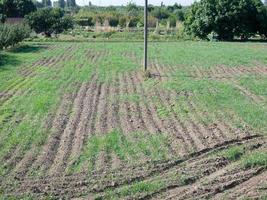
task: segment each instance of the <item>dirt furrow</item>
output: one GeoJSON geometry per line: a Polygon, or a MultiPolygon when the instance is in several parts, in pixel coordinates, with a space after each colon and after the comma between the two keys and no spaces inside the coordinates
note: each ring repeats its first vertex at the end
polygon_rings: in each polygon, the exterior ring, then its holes
{"type": "MultiPolygon", "coordinates": [[[[174,105],[175,107],[177,94],[174,93],[174,91],[169,91],[168,94],[163,96],[161,94],[163,93],[159,91],[158,96],[161,96],[162,100],[162,101],[165,105],[166,106],[171,108],[171,112],[170,114],[174,116],[175,124],[178,130],[180,130],[180,132],[182,135],[181,139],[182,138],[186,138],[185,139],[184,141],[188,141],[189,143],[188,148],[189,146],[189,152],[196,151],[200,149],[198,148],[202,145],[203,148],[202,142],[196,137],[195,138],[196,133],[193,133],[194,128],[193,128],[190,126],[188,126],[187,121],[182,121],[176,113],[174,109],[173,110],[174,105]]],[[[183,107],[184,109],[184,107],[179,101],[179,107],[183,107]]],[[[160,64],[158,68],[159,70],[162,68],[160,64]]]]}
{"type": "Polygon", "coordinates": [[[47,142],[42,148],[41,152],[38,156],[35,162],[33,163],[32,168],[30,171],[34,172],[39,170],[44,171],[48,170],[48,169],[52,164],[59,146],[62,135],[68,123],[70,117],[70,113],[72,109],[74,100],[77,98],[78,92],[74,91],[71,93],[67,94],[63,96],[63,100],[57,111],[54,119],[52,125],[50,137],[47,142]]]}
{"type": "MultiPolygon", "coordinates": [[[[218,121],[219,119],[215,119],[215,121],[210,125],[206,125],[204,122],[204,118],[208,115],[208,111],[202,110],[197,108],[199,107],[193,102],[191,101],[189,102],[192,109],[196,111],[198,118],[201,119],[201,120],[204,125],[206,130],[209,130],[207,131],[211,133],[210,134],[217,142],[221,142],[225,140],[227,140],[229,131],[224,125],[223,127],[224,122],[220,121],[218,121]]],[[[218,118],[217,113],[214,113],[214,116],[217,118],[218,118]]]]}
{"type": "Polygon", "coordinates": [[[131,114],[129,108],[129,103],[121,98],[125,95],[127,95],[126,86],[127,83],[125,83],[123,74],[119,74],[118,77],[119,86],[118,101],[118,106],[119,104],[118,111],[119,122],[121,125],[121,127],[123,134],[127,134],[131,132],[133,132],[134,128],[132,123],[131,120],[131,114]]]}
{"type": "Polygon", "coordinates": [[[96,123],[98,116],[98,114],[99,110],[98,112],[100,105],[101,100],[102,102],[102,92],[104,85],[103,87],[103,83],[99,83],[98,81],[97,86],[97,90],[96,88],[97,93],[96,93],[97,95],[95,100],[93,109],[92,113],[93,113],[91,121],[88,132],[91,135],[95,135],[96,131],[96,123]]]}
{"type": "Polygon", "coordinates": [[[238,169],[230,170],[226,173],[224,170],[217,172],[209,177],[205,178],[205,182],[200,181],[200,182],[183,189],[175,192],[176,194],[170,198],[171,197],[165,198],[168,199],[195,199],[193,198],[209,199],[213,197],[217,194],[220,193],[224,192],[250,179],[254,176],[256,176],[259,174],[263,173],[264,169],[264,168],[261,167],[247,170],[242,170],[238,169]]]}
{"type": "MultiPolygon", "coordinates": [[[[108,101],[110,90],[110,84],[104,82],[101,89],[99,102],[97,110],[98,115],[96,119],[95,128],[95,135],[102,136],[108,133],[107,124],[107,120],[109,109],[108,111],[109,99],[108,101]]],[[[101,149],[101,151],[95,161],[95,163],[94,163],[97,170],[103,170],[107,169],[108,165],[108,160],[107,153],[106,149],[101,149]]]]}
{"type": "Polygon", "coordinates": [[[263,199],[267,192],[267,171],[263,171],[265,172],[259,174],[259,175],[253,177],[231,189],[225,193],[219,193],[214,196],[214,198],[219,199],[263,199]]]}
{"type": "MultiPolygon", "coordinates": [[[[193,151],[191,150],[196,150],[196,147],[192,139],[188,134],[187,136],[187,131],[184,125],[179,119],[173,109],[172,109],[175,104],[174,101],[171,100],[171,92],[167,90],[167,94],[164,90],[159,91],[159,88],[156,87],[155,89],[156,93],[155,94],[158,98],[159,96],[160,103],[166,107],[171,107],[171,110],[170,115],[168,120],[164,120],[169,124],[168,126],[175,131],[174,136],[176,138],[179,140],[180,140],[179,145],[182,146],[183,146],[181,154],[182,153],[183,154],[193,151]]],[[[155,70],[160,74],[161,74],[162,66],[156,62],[154,68],[155,66],[155,70]]]]}
{"type": "Polygon", "coordinates": [[[117,129],[122,130],[122,124],[120,118],[120,99],[119,99],[121,95],[121,91],[120,82],[119,74],[116,74],[115,78],[114,78],[116,85],[116,87],[113,87],[113,92],[112,90],[111,95],[113,95],[113,101],[114,99],[113,106],[113,122],[111,123],[115,124],[115,127],[111,127],[113,130],[114,128],[117,129]]]}
{"type": "MultiPolygon", "coordinates": [[[[170,116],[168,116],[168,119],[165,119],[161,121],[162,123],[163,130],[166,130],[166,133],[171,134],[170,143],[174,152],[176,152],[175,154],[179,153],[177,154],[183,155],[189,152],[190,152],[190,148],[191,144],[184,138],[182,132],[184,131],[182,127],[179,127],[177,130],[177,122],[174,118],[174,115],[176,114],[170,113],[170,116]]],[[[153,96],[159,97],[158,98],[158,99],[161,105],[167,106],[164,102],[164,97],[161,96],[168,96],[168,94],[162,90],[159,90],[158,86],[153,89],[153,96]]],[[[162,81],[161,74],[161,66],[157,63],[159,62],[156,62],[152,64],[152,68],[160,75],[159,79],[162,81]]],[[[157,113],[157,108],[155,108],[156,110],[157,113]]]]}
{"type": "MultiPolygon", "coordinates": [[[[146,122],[146,106],[145,108],[143,103],[143,106],[141,101],[149,101],[149,99],[147,99],[147,97],[145,93],[141,93],[142,91],[144,92],[144,90],[142,88],[142,83],[138,77],[138,72],[136,73],[131,73],[130,76],[130,84],[132,88],[132,93],[137,95],[138,99],[135,103],[136,105],[136,115],[137,119],[136,120],[138,124],[138,127],[136,127],[142,131],[149,132],[149,129],[147,125],[152,123],[154,122],[146,122]]],[[[150,120],[150,118],[147,118],[147,120],[150,120]]]]}
{"type": "Polygon", "coordinates": [[[101,134],[99,135],[106,134],[108,130],[107,129],[107,123],[108,111],[108,107],[109,101],[108,103],[110,84],[106,83],[103,83],[102,88],[100,100],[99,105],[98,114],[99,114],[97,118],[96,127],[96,134],[101,134]]]}
{"type": "MultiPolygon", "coordinates": [[[[21,194],[27,192],[31,192],[32,194],[41,195],[49,193],[55,195],[63,195],[61,194],[70,195],[73,197],[78,197],[81,193],[81,191],[92,192],[100,192],[116,187],[122,186],[125,184],[129,185],[131,183],[148,179],[151,177],[163,174],[165,171],[168,175],[168,171],[177,166],[179,170],[179,165],[185,162],[193,165],[190,167],[188,166],[189,174],[196,172],[195,168],[203,170],[203,174],[207,175],[213,173],[216,168],[224,166],[220,162],[214,163],[216,167],[214,168],[209,161],[205,161],[205,155],[214,151],[217,151],[238,143],[243,143],[247,144],[251,142],[251,145],[255,146],[253,142],[260,143],[264,142],[262,139],[258,140],[257,137],[251,137],[249,138],[244,138],[241,140],[230,141],[224,144],[219,145],[219,146],[186,156],[182,159],[169,161],[164,163],[156,162],[150,163],[146,168],[144,164],[140,166],[141,168],[136,167],[131,169],[132,168],[124,168],[116,170],[118,172],[113,174],[104,174],[100,172],[100,174],[95,176],[90,177],[85,174],[85,177],[84,175],[61,176],[57,178],[54,175],[53,177],[39,180],[29,180],[21,182],[21,186],[19,184],[16,190],[16,195],[21,194]],[[202,166],[203,165],[210,166],[209,170],[202,166]],[[130,174],[125,173],[127,170],[130,174]],[[75,192],[74,192],[73,188],[75,188],[75,192]],[[118,175],[121,173],[122,176],[118,175]],[[193,170],[192,172],[189,170],[193,170]],[[114,177],[115,179],[111,178],[114,177]]],[[[5,187],[9,187],[6,184],[5,187]]],[[[13,190],[9,191],[12,193],[13,190]]],[[[173,170],[174,172],[177,170],[173,170]]]]}
{"type": "Polygon", "coordinates": [[[189,112],[192,116],[191,118],[196,122],[199,129],[203,134],[204,138],[207,139],[208,143],[210,144],[214,144],[219,143],[223,141],[224,141],[225,137],[222,137],[221,139],[220,135],[216,134],[217,133],[212,130],[214,129],[209,129],[203,122],[204,119],[202,118],[206,115],[200,111],[191,100],[188,100],[187,103],[190,110],[190,112],[189,112]]]}
{"type": "Polygon", "coordinates": [[[68,162],[67,167],[72,165],[75,161],[80,155],[83,146],[85,141],[88,136],[88,134],[90,138],[90,133],[88,133],[88,125],[90,125],[91,120],[93,113],[94,99],[96,98],[97,94],[97,89],[96,91],[97,85],[97,77],[95,74],[92,78],[91,82],[85,96],[82,105],[83,103],[83,108],[80,119],[77,126],[72,143],[72,147],[71,152],[69,158],[70,162],[68,162]]]}
{"type": "Polygon", "coordinates": [[[83,109],[83,101],[86,96],[86,93],[88,89],[88,83],[83,83],[78,94],[76,99],[74,100],[73,111],[72,115],[63,133],[60,138],[60,142],[55,156],[52,164],[49,168],[49,174],[55,174],[64,172],[66,164],[66,162],[69,156],[70,151],[72,147],[72,143],[75,131],[76,130],[81,117],[81,113],[83,109]]]}
{"type": "MultiPolygon", "coordinates": [[[[92,108],[92,115],[90,121],[87,123],[91,123],[88,126],[87,134],[90,136],[94,136],[96,132],[95,125],[97,118],[98,111],[99,107],[99,104],[101,96],[102,86],[103,84],[99,82],[97,82],[96,94],[96,98],[94,100],[94,104],[92,108]]],[[[87,162],[93,162],[91,163],[93,167],[94,168],[96,161],[96,159],[95,158],[91,158],[93,159],[86,162],[85,161],[82,167],[85,171],[88,169],[87,166],[89,163],[87,162]]],[[[87,141],[91,139],[88,136],[87,141]]]]}
{"type": "MultiPolygon", "coordinates": [[[[141,93],[144,99],[141,101],[146,101],[146,103],[148,107],[151,111],[152,117],[142,114],[148,112],[146,111],[142,112],[142,107],[145,109],[144,105],[142,106],[140,101],[138,105],[139,106],[138,110],[139,114],[140,123],[144,123],[143,128],[144,126],[144,130],[149,131],[149,126],[151,126],[146,123],[150,124],[156,128],[156,129],[157,130],[153,129],[154,132],[150,132],[153,134],[154,133],[160,133],[169,134],[169,130],[165,123],[164,125],[164,120],[159,117],[157,113],[157,108],[155,104],[152,99],[155,98],[156,92],[155,94],[155,91],[144,90],[146,89],[142,86],[141,77],[140,73],[137,72],[132,75],[132,84],[136,86],[135,91],[140,95],[141,99],[141,93]],[[150,120],[147,123],[146,120],[150,120]]],[[[174,143],[173,140],[168,147],[169,148],[169,152],[173,155],[178,155],[181,151],[180,152],[180,147],[181,146],[177,145],[177,139],[174,143]]]]}
{"type": "Polygon", "coordinates": [[[224,130],[225,133],[229,133],[229,137],[227,138],[240,138],[245,137],[251,135],[246,132],[237,128],[236,128],[234,124],[236,124],[240,123],[240,121],[236,116],[234,113],[224,112],[219,109],[218,109],[216,113],[217,114],[219,119],[223,119],[217,124],[220,125],[221,129],[224,130]]]}
{"type": "MultiPolygon", "coordinates": [[[[182,121],[178,118],[180,117],[176,117],[176,121],[180,123],[182,125],[184,132],[183,130],[183,134],[191,141],[191,144],[194,144],[193,148],[197,148],[197,150],[205,149],[205,143],[203,135],[196,129],[196,127],[192,121],[192,119],[188,118],[188,113],[183,116],[187,118],[188,119],[182,121]]],[[[176,100],[176,94],[172,91],[170,91],[170,102],[175,102],[176,100]]],[[[186,110],[183,104],[184,103],[179,102],[179,107],[184,108],[182,109],[186,110]]],[[[173,107],[171,107],[172,111],[172,112],[176,113],[175,112],[173,109],[173,107]]],[[[172,105],[171,103],[168,105],[172,105]]]]}

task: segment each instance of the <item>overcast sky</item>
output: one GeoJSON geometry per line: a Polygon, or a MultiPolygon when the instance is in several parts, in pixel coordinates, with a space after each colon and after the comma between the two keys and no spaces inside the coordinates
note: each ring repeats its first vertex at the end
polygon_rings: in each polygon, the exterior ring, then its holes
{"type": "MultiPolygon", "coordinates": [[[[89,1],[93,2],[92,3],[92,4],[97,5],[105,6],[112,5],[125,5],[131,0],[76,0],[76,3],[79,5],[88,5],[89,1]]],[[[179,3],[183,5],[189,5],[195,0],[162,0],[163,1],[165,5],[171,5],[175,3],[175,2],[179,3]]],[[[160,5],[161,1],[161,0],[148,0],[149,4],[158,5],[160,5]]],[[[142,5],[144,2],[144,0],[132,0],[132,2],[134,2],[139,5],[142,5]]]]}

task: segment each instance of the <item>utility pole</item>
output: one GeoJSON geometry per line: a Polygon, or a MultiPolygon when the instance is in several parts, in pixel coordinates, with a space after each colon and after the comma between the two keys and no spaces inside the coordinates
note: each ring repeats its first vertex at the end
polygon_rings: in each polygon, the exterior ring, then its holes
{"type": "Polygon", "coordinates": [[[147,44],[148,34],[147,25],[148,19],[147,21],[148,14],[148,10],[147,8],[148,4],[148,0],[145,0],[144,13],[144,70],[147,71],[147,44]]]}

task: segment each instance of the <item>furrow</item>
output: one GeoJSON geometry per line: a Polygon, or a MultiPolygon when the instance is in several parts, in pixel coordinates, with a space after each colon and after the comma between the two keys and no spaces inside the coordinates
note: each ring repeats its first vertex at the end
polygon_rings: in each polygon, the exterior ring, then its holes
{"type": "Polygon", "coordinates": [[[88,89],[88,85],[87,83],[83,83],[79,92],[78,93],[77,97],[74,102],[73,111],[72,117],[70,119],[63,133],[60,138],[59,148],[58,148],[54,159],[52,164],[49,168],[49,174],[55,174],[64,172],[67,159],[68,159],[69,154],[72,147],[72,143],[75,131],[79,122],[81,117],[81,113],[83,109],[83,101],[86,96],[86,93],[88,89]]]}
{"type": "Polygon", "coordinates": [[[72,165],[75,160],[79,157],[82,150],[82,148],[86,139],[90,133],[88,133],[88,126],[91,120],[93,112],[94,100],[96,98],[97,92],[96,87],[97,89],[97,78],[95,74],[92,78],[90,85],[86,93],[86,95],[83,101],[83,109],[81,115],[80,120],[78,123],[72,143],[72,147],[70,155],[70,161],[67,165],[67,168],[72,165]]]}
{"type": "Polygon", "coordinates": [[[66,95],[64,96],[63,101],[58,110],[51,129],[51,136],[48,140],[47,144],[42,148],[42,152],[39,155],[36,160],[33,164],[31,172],[32,171],[39,171],[37,170],[46,171],[52,164],[54,159],[60,143],[60,138],[61,138],[64,131],[69,120],[69,114],[71,110],[73,105],[73,101],[78,97],[76,96],[80,93],[74,92],[76,93],[66,95]]]}
{"type": "MultiPolygon", "coordinates": [[[[16,194],[28,192],[38,189],[39,193],[40,194],[49,192],[51,194],[58,194],[59,190],[61,195],[63,190],[65,194],[68,191],[75,196],[75,195],[80,194],[81,189],[86,189],[87,192],[99,192],[116,187],[117,188],[122,186],[126,184],[128,185],[137,181],[141,181],[149,179],[151,177],[163,174],[163,172],[167,172],[171,169],[185,162],[193,164],[194,159],[195,165],[204,170],[203,174],[210,174],[214,171],[214,167],[207,162],[203,160],[203,163],[200,159],[205,158],[205,154],[210,153],[214,151],[218,151],[235,144],[240,143],[245,143],[252,142],[258,137],[254,136],[256,137],[244,138],[241,140],[236,140],[230,141],[224,144],[221,144],[211,149],[207,149],[187,156],[182,159],[178,160],[174,160],[164,163],[150,163],[153,165],[148,168],[148,171],[141,167],[140,172],[142,174],[136,173],[138,172],[133,173],[133,170],[139,168],[132,168],[130,175],[125,175],[124,168],[116,170],[117,172],[121,172],[122,176],[120,180],[115,181],[112,177],[120,178],[119,174],[115,173],[113,177],[111,174],[105,174],[101,173],[98,175],[103,175],[103,178],[108,182],[102,182],[100,177],[94,177],[89,178],[89,176],[78,176],[76,175],[64,177],[59,177],[57,178],[54,176],[48,179],[36,180],[29,181],[31,180],[21,182],[21,185],[16,188],[16,194]],[[201,163],[206,164],[211,167],[211,171],[204,168],[201,163]],[[73,190],[67,190],[73,188],[68,186],[74,184],[75,184],[75,193],[73,193],[73,190]],[[84,177],[85,181],[80,180],[84,177]],[[108,179],[104,178],[106,175],[108,179]],[[123,178],[123,177],[127,177],[127,179],[123,178]],[[200,162],[199,164],[198,159],[200,162]]],[[[214,166],[221,167],[224,166],[219,162],[214,166]]],[[[194,170],[191,172],[196,172],[194,166],[188,168],[194,170]]],[[[127,171],[130,169],[126,169],[127,171]]],[[[177,170],[173,170],[174,172],[177,170]]]]}
{"type": "Polygon", "coordinates": [[[140,87],[142,83],[138,82],[138,81],[136,78],[137,75],[134,73],[130,73],[129,76],[131,77],[127,77],[128,85],[130,85],[130,93],[134,95],[137,95],[137,99],[138,98],[134,103],[135,117],[134,121],[135,123],[136,131],[140,130],[143,131],[148,132],[148,129],[145,123],[143,114],[142,109],[140,105],[140,101],[146,101],[146,99],[143,99],[141,95],[145,95],[144,93],[140,93],[140,91],[138,91],[138,87],[140,87]]]}

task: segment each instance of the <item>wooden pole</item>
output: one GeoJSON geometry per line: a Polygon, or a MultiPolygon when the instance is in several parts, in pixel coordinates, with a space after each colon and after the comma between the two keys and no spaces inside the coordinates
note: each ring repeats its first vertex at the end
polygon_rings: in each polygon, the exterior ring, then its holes
{"type": "Polygon", "coordinates": [[[145,0],[144,13],[144,70],[147,71],[147,42],[148,36],[147,25],[148,19],[147,21],[148,13],[147,7],[148,5],[148,0],[145,0]]]}

